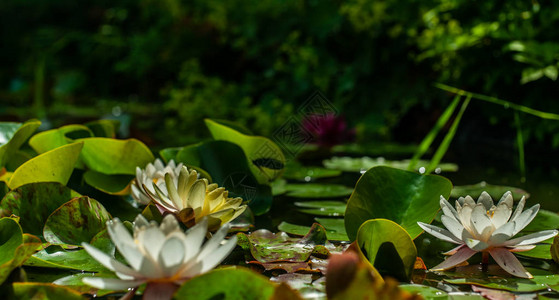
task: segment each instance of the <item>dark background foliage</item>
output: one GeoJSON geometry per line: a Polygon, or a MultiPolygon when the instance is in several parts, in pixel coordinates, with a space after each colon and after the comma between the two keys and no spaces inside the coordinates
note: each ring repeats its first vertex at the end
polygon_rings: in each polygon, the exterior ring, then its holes
{"type": "MultiPolygon", "coordinates": [[[[395,0],[297,1],[262,0],[169,0],[67,1],[9,0],[0,2],[0,31],[2,42],[0,49],[0,114],[3,120],[23,120],[33,117],[42,118],[46,127],[106,117],[117,117],[130,126],[130,134],[155,147],[183,145],[209,135],[202,126],[204,117],[227,119],[241,123],[262,135],[271,135],[315,90],[320,90],[357,129],[358,140],[365,143],[375,141],[420,142],[452,97],[432,86],[435,81],[468,90],[494,96],[545,111],[559,112],[557,77],[559,54],[559,4],[552,1],[395,0]]],[[[513,112],[496,105],[476,102],[468,109],[461,130],[464,143],[474,143],[485,139],[501,141],[514,150],[513,112]]],[[[523,115],[524,140],[543,149],[556,149],[559,145],[558,123],[523,115]]]]}

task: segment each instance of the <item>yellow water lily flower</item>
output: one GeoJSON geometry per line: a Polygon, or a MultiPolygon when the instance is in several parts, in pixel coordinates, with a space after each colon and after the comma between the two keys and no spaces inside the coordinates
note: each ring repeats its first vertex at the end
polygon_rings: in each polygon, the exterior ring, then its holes
{"type": "Polygon", "coordinates": [[[144,185],[144,190],[154,202],[158,208],[163,214],[167,212],[177,215],[182,222],[187,226],[191,226],[199,222],[202,218],[207,217],[209,224],[209,230],[212,231],[233,220],[245,211],[246,207],[243,203],[242,198],[230,198],[226,189],[215,184],[209,184],[206,178],[198,179],[198,173],[194,170],[189,170],[183,165],[177,180],[175,180],[173,175],[169,173],[165,174],[165,184],[166,190],[161,189],[156,183],[152,184],[155,194],[144,185]]]}
{"type": "Polygon", "coordinates": [[[440,203],[443,213],[441,220],[447,229],[443,229],[438,227],[420,222],[417,224],[428,233],[443,240],[460,245],[445,254],[450,256],[442,263],[432,268],[432,270],[446,270],[454,267],[464,262],[478,252],[483,252],[484,263],[487,263],[488,254],[506,271],[515,276],[525,278],[532,278],[531,274],[524,268],[520,262],[511,252],[527,251],[534,248],[535,244],[551,238],[558,234],[558,230],[545,230],[511,239],[529,224],[539,211],[539,203],[524,211],[525,197],[521,199],[513,214],[513,197],[509,190],[501,198],[496,206],[490,195],[483,191],[476,203],[470,196],[460,197],[456,202],[456,209],[441,195],[440,203]]]}

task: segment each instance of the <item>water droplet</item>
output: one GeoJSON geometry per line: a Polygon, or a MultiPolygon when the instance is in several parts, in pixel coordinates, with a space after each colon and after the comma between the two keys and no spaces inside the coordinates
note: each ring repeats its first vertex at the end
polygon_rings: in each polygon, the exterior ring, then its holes
{"type": "Polygon", "coordinates": [[[440,174],[442,171],[440,167],[438,167],[435,169],[435,173],[437,174],[440,174]]]}
{"type": "Polygon", "coordinates": [[[310,176],[306,176],[304,179],[306,182],[310,182],[312,178],[310,176]]]}
{"type": "Polygon", "coordinates": [[[424,174],[426,171],[425,167],[420,167],[419,169],[419,173],[422,174],[424,174]]]}
{"type": "Polygon", "coordinates": [[[365,169],[361,169],[360,172],[360,174],[363,174],[367,171],[365,169]]]}
{"type": "Polygon", "coordinates": [[[120,116],[122,112],[122,111],[121,107],[117,105],[112,108],[112,114],[116,117],[120,116]]]}

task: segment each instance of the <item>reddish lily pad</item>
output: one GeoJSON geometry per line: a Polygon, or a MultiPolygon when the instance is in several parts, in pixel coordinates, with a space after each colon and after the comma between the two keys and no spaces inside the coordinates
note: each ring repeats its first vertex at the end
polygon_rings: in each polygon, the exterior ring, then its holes
{"type": "Polygon", "coordinates": [[[63,299],[67,300],[82,299],[87,299],[81,295],[78,291],[65,287],[47,283],[21,282],[17,282],[13,284],[14,293],[17,299],[63,299]]]}
{"type": "Polygon", "coordinates": [[[0,216],[6,216],[15,215],[20,217],[20,225],[24,232],[33,234],[39,236],[43,235],[43,227],[49,215],[59,207],[74,197],[79,197],[79,194],[59,183],[30,183],[17,188],[11,191],[4,197],[0,203],[0,216]]]}
{"type": "Polygon", "coordinates": [[[472,265],[473,266],[460,267],[456,269],[456,272],[444,272],[446,276],[454,277],[451,279],[445,279],[445,283],[458,284],[475,285],[493,289],[505,290],[515,292],[532,292],[550,289],[559,290],[559,275],[544,270],[532,268],[526,268],[535,278],[529,279],[512,277],[506,273],[497,265],[490,265],[487,272],[482,271],[480,267],[472,265]]]}
{"type": "Polygon", "coordinates": [[[262,229],[254,232],[247,236],[250,243],[250,251],[253,257],[258,261],[264,263],[281,261],[302,262],[307,261],[316,245],[324,245],[327,241],[326,232],[323,227],[315,223],[307,235],[302,238],[292,238],[283,232],[275,234],[267,230],[262,229]]]}
{"type": "Polygon", "coordinates": [[[83,242],[89,243],[97,234],[104,229],[107,221],[111,219],[110,215],[102,205],[94,199],[85,196],[72,199],[58,208],[47,218],[43,233],[45,240],[53,244],[66,244],[79,245],[83,242]]]}

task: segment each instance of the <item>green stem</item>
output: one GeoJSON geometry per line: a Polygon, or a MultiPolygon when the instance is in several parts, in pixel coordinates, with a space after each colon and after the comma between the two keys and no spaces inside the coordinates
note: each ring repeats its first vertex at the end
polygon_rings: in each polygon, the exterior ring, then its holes
{"type": "Polygon", "coordinates": [[[520,118],[518,112],[515,112],[514,116],[515,118],[515,123],[517,131],[517,143],[519,158],[519,166],[521,173],[521,181],[524,182],[526,181],[525,157],[524,150],[524,145],[522,132],[521,127],[520,118]]]}
{"type": "Polygon", "coordinates": [[[519,111],[539,117],[544,119],[559,120],[559,115],[552,113],[544,112],[521,105],[517,104],[504,100],[493,97],[475,93],[469,92],[453,87],[444,84],[438,83],[434,83],[435,87],[453,93],[461,95],[466,95],[470,96],[475,99],[484,101],[496,104],[502,105],[507,108],[511,108],[515,110],[519,111]]]}

